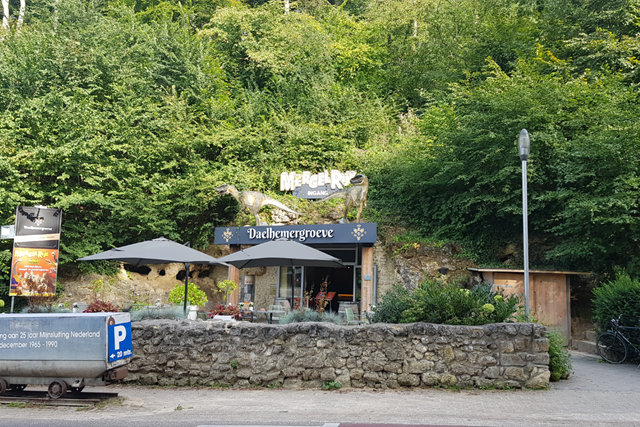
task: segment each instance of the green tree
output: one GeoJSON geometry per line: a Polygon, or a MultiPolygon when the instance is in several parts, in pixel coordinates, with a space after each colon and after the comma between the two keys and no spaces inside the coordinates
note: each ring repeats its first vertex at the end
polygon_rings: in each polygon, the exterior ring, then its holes
{"type": "Polygon", "coordinates": [[[636,156],[639,128],[637,92],[627,86],[616,76],[592,76],[588,79],[565,79],[561,76],[540,74],[536,67],[522,63],[512,77],[505,74],[494,63],[478,85],[473,75],[466,84],[456,85],[450,99],[426,112],[419,125],[432,142],[419,161],[390,163],[381,175],[372,177],[377,199],[371,201],[375,206],[406,217],[423,228],[425,234],[466,241],[479,249],[489,258],[497,259],[499,250],[511,243],[521,248],[521,200],[520,161],[517,155],[517,139],[520,128],[528,128],[532,139],[532,152],[529,162],[529,220],[534,263],[563,265],[590,269],[620,263],[637,252],[635,245],[638,227],[637,202],[638,163],[636,156]],[[383,182],[400,175],[398,185],[388,186],[383,182]]]}

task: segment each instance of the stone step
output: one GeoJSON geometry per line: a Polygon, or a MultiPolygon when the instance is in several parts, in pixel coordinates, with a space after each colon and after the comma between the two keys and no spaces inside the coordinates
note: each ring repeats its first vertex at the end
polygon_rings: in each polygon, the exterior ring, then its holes
{"type": "Polygon", "coordinates": [[[594,331],[587,331],[586,334],[586,340],[589,341],[595,342],[598,334],[594,331]]]}
{"type": "Polygon", "coordinates": [[[597,355],[596,345],[594,341],[585,341],[573,340],[572,345],[573,348],[578,351],[585,353],[597,355]]]}

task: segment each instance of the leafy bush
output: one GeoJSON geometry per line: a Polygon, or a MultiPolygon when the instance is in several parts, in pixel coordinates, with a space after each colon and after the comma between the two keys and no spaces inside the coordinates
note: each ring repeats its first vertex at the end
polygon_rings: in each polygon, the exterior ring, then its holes
{"type": "Polygon", "coordinates": [[[427,281],[422,283],[412,292],[395,287],[390,291],[391,295],[387,298],[383,297],[382,301],[376,308],[373,322],[385,321],[389,323],[399,323],[422,322],[461,325],[479,325],[509,321],[516,310],[519,300],[517,296],[511,296],[505,297],[493,291],[491,284],[480,284],[471,289],[463,289],[457,284],[443,284],[433,281],[427,281]]]}
{"type": "MultiPolygon", "coordinates": [[[[11,308],[11,297],[9,296],[10,288],[9,284],[10,272],[12,258],[12,254],[10,250],[0,250],[0,299],[4,300],[4,305],[0,306],[0,313],[5,312],[9,312],[11,308]]],[[[25,297],[14,297],[14,312],[20,312],[28,303],[28,299],[25,297]]]]}
{"type": "Polygon", "coordinates": [[[373,323],[399,323],[403,312],[411,307],[410,295],[410,291],[401,284],[394,284],[391,289],[382,296],[381,300],[373,309],[373,323]]]}
{"type": "Polygon", "coordinates": [[[154,308],[152,307],[139,310],[131,311],[130,313],[131,321],[138,321],[152,319],[177,319],[186,318],[186,314],[184,311],[183,307],[177,306],[172,307],[154,308]]]}
{"type": "Polygon", "coordinates": [[[118,308],[110,302],[105,302],[101,300],[97,300],[89,305],[87,307],[83,312],[85,313],[108,312],[117,312],[118,308]]]}
{"type": "Polygon", "coordinates": [[[83,262],[77,263],[78,270],[84,274],[97,274],[111,276],[115,276],[119,272],[121,263],[117,261],[105,260],[96,260],[98,261],[83,262]]]}
{"type": "MultiPolygon", "coordinates": [[[[194,283],[190,282],[188,284],[187,299],[188,305],[204,305],[208,300],[204,291],[200,290],[194,283]]],[[[185,289],[183,284],[177,283],[171,292],[167,302],[174,304],[180,304],[184,302],[185,289]]]]}
{"type": "Polygon", "coordinates": [[[223,299],[224,299],[225,303],[229,294],[238,288],[238,284],[237,284],[231,280],[224,280],[217,283],[217,285],[220,293],[221,291],[224,295],[223,299]]]}
{"type": "Polygon", "coordinates": [[[593,290],[594,298],[592,301],[593,305],[593,320],[599,330],[607,330],[612,319],[617,319],[621,314],[630,319],[638,319],[640,316],[640,281],[637,279],[633,279],[625,272],[618,270],[616,273],[616,279],[606,283],[600,287],[593,290]]]}
{"type": "Polygon", "coordinates": [[[565,348],[566,342],[562,333],[554,329],[548,329],[547,334],[550,343],[549,350],[549,367],[551,375],[550,377],[551,381],[556,381],[563,378],[567,378],[572,371],[572,364],[568,350],[565,348]]]}
{"type": "Polygon", "coordinates": [[[151,296],[150,291],[139,291],[133,288],[129,289],[129,299],[133,306],[147,306],[151,305],[151,296]]]}
{"type": "Polygon", "coordinates": [[[280,316],[279,323],[283,324],[309,322],[322,322],[333,323],[339,325],[343,325],[343,319],[335,313],[331,312],[319,312],[312,310],[304,310],[294,310],[284,316],[280,316]]]}
{"type": "Polygon", "coordinates": [[[209,312],[208,317],[212,318],[216,315],[229,315],[233,316],[237,320],[241,320],[242,316],[239,306],[228,305],[216,304],[216,307],[209,312]]]}

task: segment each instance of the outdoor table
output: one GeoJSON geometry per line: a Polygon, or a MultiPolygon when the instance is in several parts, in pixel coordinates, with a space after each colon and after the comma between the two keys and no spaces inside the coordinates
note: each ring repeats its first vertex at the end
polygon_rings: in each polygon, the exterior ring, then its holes
{"type": "Polygon", "coordinates": [[[275,310],[267,310],[269,311],[264,311],[261,313],[265,313],[268,323],[271,324],[273,323],[273,318],[272,320],[273,314],[281,315],[285,315],[286,313],[285,311],[275,310]]]}

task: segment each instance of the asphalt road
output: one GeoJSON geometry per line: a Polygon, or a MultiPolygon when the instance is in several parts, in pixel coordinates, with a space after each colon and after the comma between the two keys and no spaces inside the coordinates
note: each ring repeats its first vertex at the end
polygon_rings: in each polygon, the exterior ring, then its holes
{"type": "Polygon", "coordinates": [[[386,424],[433,426],[640,426],[640,370],[634,365],[611,365],[598,362],[597,358],[573,352],[574,374],[567,380],[552,384],[550,390],[462,390],[432,389],[410,390],[339,390],[335,391],[267,389],[173,388],[122,386],[86,390],[118,392],[121,397],[94,408],[44,407],[10,407],[4,404],[0,408],[0,426],[24,427],[89,426],[103,427],[122,426],[159,427],[236,426],[252,425],[271,426],[308,426],[345,427],[345,423],[363,425],[386,424]]]}

